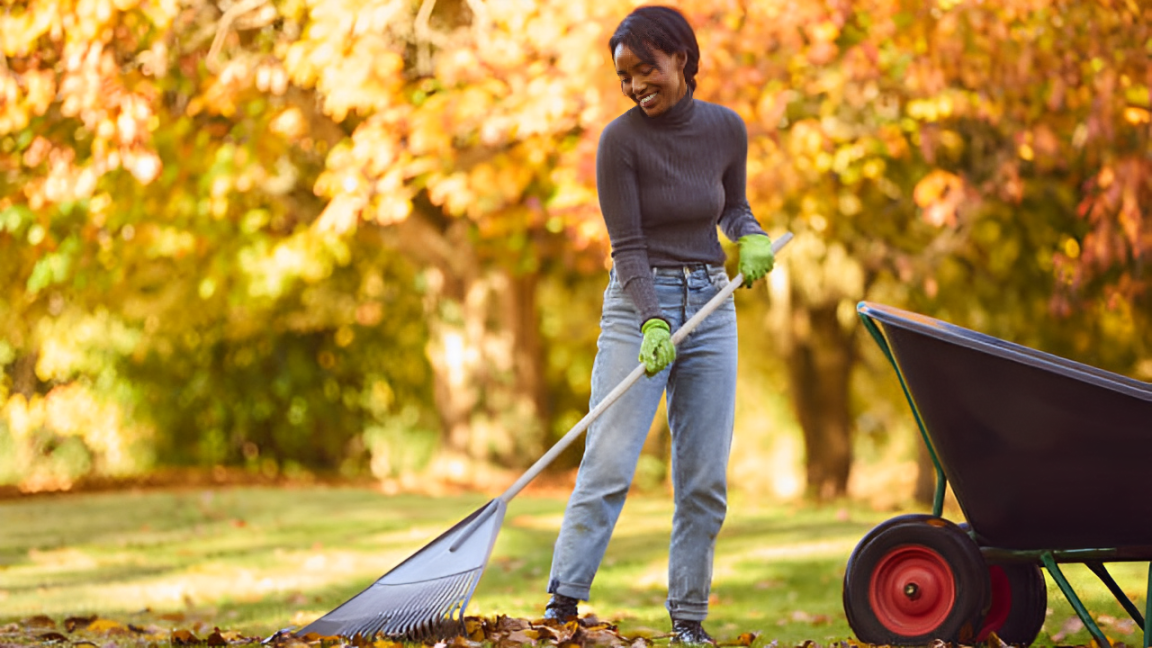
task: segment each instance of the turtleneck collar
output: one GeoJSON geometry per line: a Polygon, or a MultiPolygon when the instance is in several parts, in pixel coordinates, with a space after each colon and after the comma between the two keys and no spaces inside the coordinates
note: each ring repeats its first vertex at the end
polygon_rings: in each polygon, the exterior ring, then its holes
{"type": "Polygon", "coordinates": [[[654,117],[650,117],[640,110],[640,113],[650,124],[662,127],[671,127],[680,126],[689,123],[693,115],[695,104],[693,98],[693,92],[690,86],[686,90],[685,95],[674,105],[670,109],[654,117]]]}

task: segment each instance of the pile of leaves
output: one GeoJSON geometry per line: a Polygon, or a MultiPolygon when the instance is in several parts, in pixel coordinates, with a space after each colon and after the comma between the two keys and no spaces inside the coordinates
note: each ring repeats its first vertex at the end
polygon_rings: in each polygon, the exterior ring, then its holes
{"type": "MultiPolygon", "coordinates": [[[[94,648],[181,646],[268,646],[272,648],[404,648],[411,645],[385,638],[320,636],[315,633],[297,637],[289,628],[266,638],[249,636],[237,631],[228,631],[199,622],[181,628],[179,623],[167,628],[156,624],[138,625],[97,617],[69,617],[59,624],[50,617],[39,615],[0,626],[0,648],[17,648],[25,646],[90,646],[94,648]]],[[[456,637],[431,644],[431,648],[516,648],[552,646],[556,648],[650,648],[671,639],[671,634],[624,636],[615,625],[604,622],[590,614],[563,624],[554,620],[516,618],[501,615],[494,618],[465,617],[463,632],[456,637]]],[[[760,633],[742,633],[733,640],[718,642],[719,647],[752,647],[760,633]]],[[[827,648],[879,648],[847,639],[829,644],[827,648]]],[[[994,636],[979,648],[1008,648],[994,636]]],[[[822,648],[815,641],[807,640],[795,648],[822,648]]],[[[936,640],[929,648],[953,648],[952,644],[936,640]]],[[[775,640],[761,648],[781,648],[775,640]]],[[[179,621],[182,615],[177,615],[168,620],[179,621]]],[[[1124,648],[1124,643],[1113,643],[1118,648],[1124,648]]]]}
{"type": "MultiPolygon", "coordinates": [[[[60,624],[48,616],[38,615],[0,626],[0,648],[14,648],[18,646],[90,646],[98,648],[149,647],[168,644],[176,646],[194,645],[209,646],[224,646],[258,644],[262,639],[247,636],[235,631],[229,631],[198,625],[192,628],[168,628],[155,624],[137,625],[94,616],[65,618],[60,624]]],[[[181,615],[174,615],[171,620],[176,620],[181,615]]]]}
{"type": "MultiPolygon", "coordinates": [[[[38,615],[0,626],[0,648],[15,648],[19,646],[91,646],[97,648],[176,646],[244,646],[265,645],[277,648],[365,648],[403,648],[406,644],[388,639],[357,637],[325,637],[314,634],[296,637],[289,628],[267,638],[251,636],[235,631],[223,630],[203,622],[188,622],[179,615],[167,618],[162,615],[153,623],[137,625],[98,617],[68,617],[59,623],[48,616],[38,615]]],[[[532,620],[502,616],[493,618],[467,617],[461,635],[434,643],[433,648],[517,648],[531,646],[554,646],[558,648],[649,648],[657,642],[669,639],[670,635],[628,637],[621,634],[617,626],[599,620],[592,614],[563,624],[553,620],[532,620]]],[[[724,646],[751,646],[759,633],[746,633],[724,646]]]]}
{"type": "MultiPolygon", "coordinates": [[[[617,626],[600,620],[594,615],[589,615],[563,623],[550,619],[531,620],[500,615],[494,618],[465,617],[462,633],[454,638],[435,643],[432,648],[480,648],[485,645],[500,648],[518,648],[526,646],[555,646],[559,648],[650,648],[658,640],[669,639],[671,635],[641,635],[630,637],[621,634],[617,626]]],[[[335,637],[323,637],[313,633],[298,637],[288,632],[281,632],[269,639],[268,644],[280,648],[303,648],[307,646],[372,646],[376,648],[399,648],[403,645],[394,641],[354,637],[350,639],[335,637]]],[[[721,644],[727,646],[751,646],[759,633],[744,633],[732,642],[721,644]]]]}

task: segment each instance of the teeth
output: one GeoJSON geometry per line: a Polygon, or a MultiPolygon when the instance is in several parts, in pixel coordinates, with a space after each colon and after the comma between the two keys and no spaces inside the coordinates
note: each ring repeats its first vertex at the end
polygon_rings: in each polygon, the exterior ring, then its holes
{"type": "Polygon", "coordinates": [[[649,103],[655,98],[656,94],[657,93],[653,93],[641,99],[640,102],[643,106],[649,103]]]}

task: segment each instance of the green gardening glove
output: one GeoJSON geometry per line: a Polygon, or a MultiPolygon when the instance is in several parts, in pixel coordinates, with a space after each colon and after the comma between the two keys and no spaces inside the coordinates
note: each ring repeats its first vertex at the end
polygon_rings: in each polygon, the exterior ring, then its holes
{"type": "Polygon", "coordinates": [[[645,364],[646,373],[650,376],[660,372],[676,358],[676,350],[672,342],[669,324],[664,320],[657,318],[651,318],[642,325],[643,339],[639,356],[639,360],[645,364]]]}
{"type": "Polygon", "coordinates": [[[739,270],[744,276],[743,287],[750,287],[774,268],[774,253],[772,249],[771,241],[768,236],[761,234],[749,234],[739,238],[738,242],[739,248],[739,270]]]}

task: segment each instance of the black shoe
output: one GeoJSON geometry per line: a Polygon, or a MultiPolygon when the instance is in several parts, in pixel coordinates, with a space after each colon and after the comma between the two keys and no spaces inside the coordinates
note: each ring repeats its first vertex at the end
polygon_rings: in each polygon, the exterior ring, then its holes
{"type": "Polygon", "coordinates": [[[578,618],[578,612],[577,607],[579,600],[559,594],[553,594],[546,607],[543,618],[556,620],[561,622],[565,622],[574,617],[578,618]]]}
{"type": "Polygon", "coordinates": [[[704,629],[700,621],[692,620],[672,619],[672,627],[673,635],[671,640],[671,644],[685,645],[710,645],[715,646],[716,642],[704,629]]]}

